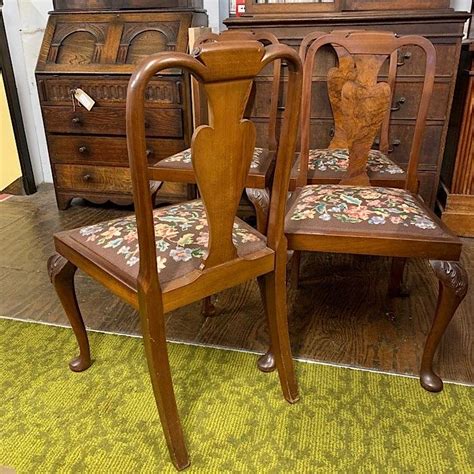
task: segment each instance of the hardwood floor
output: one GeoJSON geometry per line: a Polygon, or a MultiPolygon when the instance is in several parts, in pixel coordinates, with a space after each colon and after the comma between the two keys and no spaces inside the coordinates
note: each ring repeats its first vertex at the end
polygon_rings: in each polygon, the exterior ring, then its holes
{"type": "MultiPolygon", "coordinates": [[[[417,375],[424,342],[436,304],[437,282],[426,261],[413,260],[408,263],[407,282],[412,295],[397,301],[396,318],[390,319],[384,313],[384,299],[389,273],[389,260],[384,258],[322,254],[305,254],[302,263],[302,287],[290,292],[290,327],[295,357],[403,374],[417,375]]],[[[67,320],[48,278],[45,262],[53,251],[52,234],[57,231],[85,225],[120,216],[132,211],[111,207],[97,207],[77,200],[68,211],[57,211],[52,186],[42,185],[37,194],[30,196],[16,196],[0,204],[0,236],[3,250],[0,255],[0,316],[67,325],[67,320]]],[[[171,313],[166,317],[169,340],[253,351],[265,351],[268,339],[267,328],[256,283],[250,283],[221,293],[217,299],[219,314],[213,318],[204,318],[200,313],[200,304],[196,303],[171,313]]],[[[446,380],[474,384],[474,282],[446,333],[437,356],[440,375],[446,380]]],[[[77,282],[78,300],[89,329],[127,334],[139,334],[138,316],[134,311],[79,271],[77,282]]],[[[464,239],[463,263],[472,278],[474,274],[474,240],[464,239]]]]}

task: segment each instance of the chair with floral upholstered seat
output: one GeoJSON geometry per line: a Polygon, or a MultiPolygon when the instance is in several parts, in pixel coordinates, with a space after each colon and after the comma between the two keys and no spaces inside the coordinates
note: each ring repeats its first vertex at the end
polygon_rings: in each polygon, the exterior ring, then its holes
{"type": "Polygon", "coordinates": [[[284,398],[291,404],[299,399],[289,341],[286,305],[286,241],[283,230],[285,209],[292,160],[295,150],[301,95],[302,69],[298,55],[290,47],[282,45],[263,46],[259,41],[205,43],[191,55],[173,52],[158,53],[145,59],[137,68],[129,82],[126,112],[128,149],[134,197],[135,215],[56,234],[54,238],[56,253],[48,261],[49,273],[78,341],[80,355],[69,363],[72,371],[85,371],[91,364],[89,342],[74,290],[74,276],[78,267],[139,311],[145,349],[154,395],[170,455],[176,468],[183,469],[190,465],[175,399],[167,352],[164,314],[175,309],[255,278],[259,280],[284,398]],[[185,68],[202,84],[210,103],[209,124],[195,130],[192,141],[192,163],[201,199],[153,210],[149,195],[149,182],[157,171],[147,162],[144,117],[144,91],[154,75],[168,68],[185,68]],[[276,157],[269,225],[263,234],[235,216],[248,176],[256,139],[255,124],[243,118],[254,79],[261,69],[275,61],[285,61],[289,71],[287,101],[276,157]]]}
{"type": "MultiPolygon", "coordinates": [[[[305,139],[301,144],[301,153],[307,154],[307,184],[337,184],[343,180],[347,174],[349,165],[349,157],[348,128],[353,119],[342,106],[342,89],[346,81],[353,80],[363,83],[374,79],[357,71],[353,57],[337,45],[333,45],[339,65],[330,69],[327,75],[327,84],[329,100],[333,115],[334,125],[332,129],[332,138],[327,148],[312,148],[313,142],[310,125],[310,115],[318,110],[318,105],[314,88],[318,86],[319,81],[313,81],[313,87],[308,89],[303,97],[302,109],[307,112],[302,122],[301,129],[307,129],[308,133],[304,135],[305,139]]],[[[391,108],[391,104],[387,103],[386,112],[382,113],[383,119],[378,125],[380,129],[380,136],[373,141],[379,144],[379,149],[369,149],[367,154],[366,169],[371,185],[404,188],[406,180],[406,171],[398,164],[388,157],[398,143],[389,144],[389,132],[391,112],[398,107],[391,108]]],[[[388,83],[390,87],[390,103],[393,97],[396,81],[398,54],[396,50],[387,58],[388,64],[388,83]]],[[[299,51],[300,57],[304,63],[309,48],[314,41],[323,36],[322,32],[311,32],[303,38],[299,51]]],[[[297,159],[292,170],[292,177],[290,183],[290,188],[295,189],[301,160],[297,159]]],[[[330,34],[346,36],[355,30],[335,30],[330,34]]]]}
{"type": "MultiPolygon", "coordinates": [[[[285,224],[285,234],[288,240],[288,248],[297,251],[305,251],[358,254],[393,257],[397,271],[391,277],[389,296],[396,296],[401,280],[399,262],[404,262],[406,258],[417,257],[428,259],[439,281],[439,299],[431,330],[426,341],[420,369],[420,380],[423,387],[430,391],[442,391],[443,383],[433,370],[433,358],[442,335],[467,291],[467,275],[459,262],[462,246],[460,239],[451,232],[417,195],[417,168],[428,109],[433,88],[436,57],[433,45],[425,38],[417,36],[399,37],[391,33],[375,33],[365,32],[319,38],[309,48],[304,67],[303,94],[311,87],[311,73],[317,50],[327,44],[335,44],[353,56],[356,66],[374,78],[371,87],[362,86],[355,81],[348,81],[342,88],[343,106],[350,110],[356,105],[368,116],[360,118],[375,124],[378,111],[383,110],[390,96],[387,84],[376,82],[382,61],[394,51],[407,45],[420,47],[426,57],[426,67],[421,98],[415,126],[412,148],[408,163],[406,188],[371,187],[368,181],[366,168],[367,154],[377,127],[361,130],[356,121],[351,130],[349,145],[350,173],[345,183],[312,185],[306,183],[308,155],[303,155],[298,187],[290,199],[285,224]],[[379,108],[372,105],[380,101],[379,108]]],[[[269,371],[273,366],[271,350],[258,362],[262,370],[269,371]]]]}
{"type": "MultiPolygon", "coordinates": [[[[268,133],[266,140],[267,148],[255,147],[246,184],[246,192],[249,199],[255,207],[257,220],[257,227],[259,231],[264,232],[268,221],[268,208],[270,200],[270,189],[274,163],[276,144],[276,128],[281,69],[280,64],[277,60],[273,66],[273,78],[270,101],[268,133]]],[[[189,148],[154,163],[154,175],[161,181],[195,183],[196,179],[194,175],[191,158],[191,149],[189,148]]],[[[260,32],[242,31],[226,31],[218,35],[213,33],[205,33],[199,37],[193,47],[198,48],[203,44],[210,42],[232,41],[255,40],[267,45],[280,43],[272,33],[264,31],[260,32]]],[[[194,97],[194,102],[200,102],[204,99],[197,88],[194,97]]],[[[249,109],[256,95],[252,94],[248,105],[249,109]]],[[[195,104],[195,108],[199,109],[199,104],[195,104]]]]}

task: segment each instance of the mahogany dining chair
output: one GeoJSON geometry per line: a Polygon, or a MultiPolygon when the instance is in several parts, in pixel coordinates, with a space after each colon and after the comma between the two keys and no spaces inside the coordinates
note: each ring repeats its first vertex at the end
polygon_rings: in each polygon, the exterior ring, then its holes
{"type": "MultiPolygon", "coordinates": [[[[384,256],[393,258],[392,271],[389,287],[389,297],[399,296],[404,263],[407,258],[427,258],[439,282],[439,297],[431,329],[426,340],[420,368],[420,382],[424,389],[435,392],[442,390],[443,382],[433,369],[433,359],[442,336],[467,291],[468,281],[467,274],[459,262],[463,244],[427,206],[417,194],[418,185],[417,170],[431,95],[433,90],[436,59],[435,48],[428,39],[416,35],[401,36],[386,32],[353,32],[346,35],[329,35],[316,39],[309,48],[304,65],[303,98],[307,95],[311,86],[315,54],[324,45],[335,45],[346,50],[353,58],[359,77],[364,76],[366,81],[348,80],[341,89],[341,110],[352,123],[346,130],[349,153],[349,162],[346,175],[340,184],[310,185],[307,181],[309,128],[303,124],[309,122],[310,107],[308,102],[303,102],[301,122],[303,150],[297,190],[292,194],[285,221],[285,232],[290,250],[384,256]],[[393,52],[408,45],[420,47],[426,58],[422,92],[407,169],[405,189],[368,185],[367,156],[390,100],[390,86],[377,80],[380,67],[393,52]]],[[[270,371],[274,366],[271,348],[258,362],[262,371],[270,371]]]]}
{"type": "MultiPolygon", "coordinates": [[[[276,128],[281,69],[281,64],[278,60],[273,63],[273,78],[267,137],[267,148],[255,147],[246,184],[246,195],[254,207],[256,213],[257,229],[264,234],[267,226],[270,200],[270,190],[274,169],[275,152],[277,144],[276,135],[276,128]]],[[[154,174],[160,182],[167,181],[194,184],[196,179],[192,163],[192,151],[190,147],[182,151],[153,163],[154,174]]],[[[263,44],[279,44],[278,40],[271,32],[233,31],[230,30],[217,34],[211,32],[200,35],[195,42],[195,47],[211,42],[235,42],[251,40],[259,41],[263,44]]],[[[207,100],[201,86],[195,85],[193,95],[196,126],[200,126],[202,118],[207,114],[201,114],[201,110],[205,107],[207,100]]],[[[207,317],[212,317],[218,313],[212,295],[203,299],[202,314],[207,317]]],[[[255,95],[255,82],[247,105],[246,111],[251,108],[255,95]]]]}
{"type": "Polygon", "coordinates": [[[285,279],[286,257],[286,240],[284,234],[284,216],[292,158],[294,154],[301,97],[302,67],[297,53],[286,45],[263,46],[260,42],[246,40],[237,42],[218,42],[202,44],[190,54],[165,52],[150,56],[138,65],[129,83],[126,110],[127,140],[136,214],[107,222],[58,233],[54,237],[56,253],[48,261],[50,276],[76,336],[80,354],[70,362],[71,371],[84,371],[92,364],[87,333],[74,290],[74,273],[79,268],[139,311],[146,355],[155,399],[171,458],[177,469],[184,469],[190,464],[175,398],[166,346],[165,313],[256,277],[264,293],[264,305],[284,399],[293,404],[299,399],[288,334],[285,279]],[[149,180],[155,180],[159,170],[149,166],[146,154],[144,110],[144,94],[148,83],[154,75],[168,68],[182,68],[188,71],[202,84],[209,101],[209,123],[196,129],[191,144],[192,165],[201,198],[153,210],[149,194],[149,180]],[[265,232],[259,232],[235,216],[248,177],[256,138],[255,124],[243,117],[255,76],[272,61],[283,61],[288,65],[289,81],[287,104],[277,150],[268,226],[265,232]]]}
{"type": "MultiPolygon", "coordinates": [[[[311,71],[312,79],[312,87],[308,88],[303,98],[302,109],[308,109],[310,115],[318,115],[318,111],[323,109],[323,99],[321,93],[317,94],[322,79],[326,79],[327,87],[327,94],[334,122],[332,130],[332,137],[327,148],[312,148],[311,126],[309,117],[304,123],[305,128],[309,127],[309,132],[301,144],[300,151],[305,154],[308,162],[307,184],[338,184],[343,180],[347,172],[349,164],[349,147],[346,129],[351,127],[353,120],[347,110],[343,110],[341,93],[344,85],[347,81],[357,81],[362,85],[369,86],[374,77],[370,74],[365,74],[361,68],[356,67],[353,57],[345,49],[333,44],[333,48],[337,59],[337,66],[330,68],[326,78],[320,76],[322,71],[311,71]]],[[[397,141],[390,143],[389,131],[392,112],[397,111],[401,104],[392,105],[393,96],[396,84],[398,61],[398,51],[394,51],[387,59],[388,66],[387,77],[390,88],[390,103],[383,103],[386,107],[381,125],[375,138],[373,146],[368,150],[367,169],[367,175],[372,185],[395,187],[405,187],[406,172],[403,168],[388,157],[398,145],[397,141]]],[[[304,64],[307,53],[313,42],[326,35],[315,30],[304,37],[299,48],[299,55],[304,64]]],[[[300,160],[296,159],[289,188],[294,189],[299,174],[300,160]]],[[[335,30],[330,33],[333,37],[340,35],[345,36],[351,33],[361,33],[361,30],[335,30]]],[[[363,120],[358,122],[359,127],[369,126],[363,120]]],[[[358,111],[356,106],[354,113],[358,111]]]]}
{"type": "MultiPolygon", "coordinates": [[[[255,147],[246,184],[246,194],[256,210],[257,228],[260,232],[265,232],[268,219],[268,211],[270,200],[270,191],[272,176],[274,169],[275,152],[277,144],[276,133],[281,67],[280,61],[275,61],[273,65],[273,78],[270,101],[268,130],[266,139],[267,147],[255,147]]],[[[154,163],[154,175],[161,181],[179,182],[193,184],[196,180],[192,164],[192,150],[189,148],[168,157],[162,159],[154,163]]],[[[195,47],[211,42],[225,42],[230,41],[235,42],[253,40],[258,41],[265,45],[279,44],[278,40],[271,32],[233,31],[229,30],[220,34],[210,33],[205,33],[196,40],[195,47]]],[[[206,101],[205,94],[198,93],[193,95],[195,109],[200,110],[206,101]]],[[[255,98],[255,92],[253,89],[246,109],[250,109],[255,98]]],[[[200,92],[200,88],[195,88],[196,92],[200,92]]]]}

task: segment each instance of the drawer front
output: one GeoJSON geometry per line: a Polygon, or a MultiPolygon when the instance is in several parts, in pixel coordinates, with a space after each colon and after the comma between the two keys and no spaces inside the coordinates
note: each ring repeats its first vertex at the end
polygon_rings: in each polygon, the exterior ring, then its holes
{"type": "MultiPolygon", "coordinates": [[[[398,55],[398,63],[397,76],[417,76],[424,75],[425,67],[425,53],[421,48],[414,46],[407,46],[400,49],[398,55]]],[[[434,44],[436,52],[436,67],[435,72],[436,76],[444,76],[451,77],[456,70],[456,66],[458,62],[458,57],[456,53],[458,46],[453,43],[440,43],[434,44]]],[[[385,64],[381,70],[381,74],[388,74],[388,64],[385,64]]]]}
{"type": "MultiPolygon", "coordinates": [[[[401,119],[416,119],[423,86],[423,82],[397,82],[396,84],[392,106],[392,118],[401,119]]],[[[328,94],[326,81],[315,81],[312,83],[311,106],[311,117],[315,118],[332,119],[333,116],[328,94]]],[[[251,112],[251,116],[268,118],[270,113],[272,88],[273,82],[260,78],[255,83],[255,95],[251,112]]],[[[428,120],[446,120],[446,114],[448,106],[450,87],[450,83],[445,82],[435,83],[432,99],[428,114],[428,120]]],[[[284,109],[287,86],[287,82],[283,80],[278,103],[280,115],[284,109]]]]}
{"type": "MultiPolygon", "coordinates": [[[[392,123],[390,127],[390,148],[389,157],[401,165],[407,165],[411,149],[414,130],[414,124],[408,124],[392,123]]],[[[425,132],[421,154],[419,162],[420,169],[429,170],[436,170],[438,165],[439,152],[441,145],[441,138],[443,129],[443,125],[429,125],[425,127],[425,132]]],[[[320,120],[312,119],[310,130],[310,148],[326,148],[330,143],[334,129],[333,121],[329,120],[320,120]]],[[[257,146],[265,147],[268,131],[268,121],[264,119],[256,119],[255,122],[257,133],[257,146]]],[[[281,124],[281,120],[278,120],[277,127],[277,132],[281,124]]]]}
{"type": "MultiPolygon", "coordinates": [[[[101,76],[100,78],[77,76],[59,77],[38,75],[38,87],[42,105],[60,105],[72,107],[72,90],[80,88],[93,98],[97,106],[125,106],[129,77],[113,78],[101,76]]],[[[182,95],[183,85],[181,78],[162,78],[152,80],[146,89],[145,98],[147,106],[173,106],[182,105],[183,101],[182,95]]]]}
{"type": "MultiPolygon", "coordinates": [[[[406,124],[392,123],[390,127],[389,140],[390,146],[389,157],[393,160],[402,165],[407,165],[409,159],[413,137],[414,129],[414,124],[406,124]]],[[[425,129],[424,139],[419,162],[420,167],[428,170],[437,168],[443,125],[428,125],[425,129]]],[[[310,145],[313,148],[324,148],[328,146],[331,140],[334,124],[330,121],[324,121],[312,120],[311,126],[310,145]]]]}
{"type": "MultiPolygon", "coordinates": [[[[79,136],[49,135],[48,142],[50,157],[52,162],[63,163],[106,164],[128,165],[128,160],[127,143],[126,138],[122,137],[113,138],[109,137],[100,137],[87,135],[79,136]]],[[[186,148],[185,144],[183,140],[164,139],[147,139],[147,151],[150,160],[165,158],[186,148]]]]}
{"type": "MultiPolygon", "coordinates": [[[[402,165],[408,164],[412,143],[415,125],[399,124],[392,123],[390,127],[390,147],[393,151],[389,155],[390,158],[402,165]]],[[[443,125],[427,125],[425,129],[424,137],[419,164],[420,168],[428,170],[434,170],[438,168],[439,151],[441,147],[441,140],[443,129],[443,125]]]]}
{"type": "MultiPolygon", "coordinates": [[[[253,103],[250,116],[255,117],[267,118],[270,116],[271,100],[273,84],[272,78],[258,78],[255,82],[255,94],[253,99],[253,103]]],[[[329,99],[326,81],[316,80],[312,82],[311,105],[311,117],[324,118],[332,118],[332,111],[329,99]]],[[[281,117],[284,110],[287,91],[287,81],[286,78],[281,82],[279,93],[278,108],[278,113],[281,117]]]]}
{"type": "Polygon", "coordinates": [[[62,190],[81,191],[108,192],[121,192],[130,193],[132,188],[130,173],[128,168],[111,167],[79,165],[65,165],[61,164],[54,166],[55,174],[55,179],[57,188],[62,190]]]}
{"type": "MultiPolygon", "coordinates": [[[[90,112],[82,108],[75,111],[71,110],[71,107],[43,107],[43,114],[46,131],[52,133],[67,133],[113,135],[126,135],[125,108],[94,107],[90,112]]],[[[145,132],[147,136],[174,137],[179,138],[183,136],[182,117],[182,109],[149,109],[145,111],[145,132]]]]}
{"type": "MultiPolygon", "coordinates": [[[[392,105],[392,111],[391,118],[396,119],[411,119],[416,120],[419,106],[422,94],[423,82],[396,82],[392,105]]],[[[431,100],[428,112],[428,120],[446,120],[449,101],[451,84],[447,82],[435,83],[431,100]]]]}
{"type": "MultiPolygon", "coordinates": [[[[407,46],[400,49],[398,53],[398,62],[397,77],[410,76],[419,76],[424,75],[425,67],[425,55],[423,50],[415,46],[407,46]]],[[[440,43],[434,44],[437,58],[435,72],[436,76],[443,77],[451,77],[456,70],[458,59],[456,52],[458,47],[453,38],[451,43],[440,43]]],[[[329,69],[337,65],[337,60],[335,52],[328,46],[323,46],[317,54],[313,71],[313,77],[326,78],[329,69]]],[[[290,45],[294,49],[298,51],[301,40],[295,41],[283,39],[282,42],[290,45]]],[[[262,71],[261,75],[266,76],[273,76],[273,65],[268,65],[262,71]]],[[[388,75],[389,61],[387,60],[382,67],[380,71],[382,75],[388,75]]],[[[288,74],[288,68],[284,64],[282,70],[282,74],[285,78],[288,74]]]]}

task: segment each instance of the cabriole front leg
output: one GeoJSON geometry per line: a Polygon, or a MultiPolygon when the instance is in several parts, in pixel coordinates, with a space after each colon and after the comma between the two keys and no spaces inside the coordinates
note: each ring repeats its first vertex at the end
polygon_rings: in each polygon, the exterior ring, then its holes
{"type": "Polygon", "coordinates": [[[72,371],[79,372],[83,371],[90,367],[91,361],[89,343],[87,333],[77,301],[74,284],[74,277],[77,267],[62,256],[58,254],[54,254],[49,259],[47,263],[50,279],[53,284],[71,325],[77,340],[79,347],[79,356],[71,360],[69,366],[72,371]]]}
{"type": "Polygon", "coordinates": [[[420,371],[420,381],[422,386],[427,390],[433,392],[440,392],[443,388],[443,383],[441,379],[433,370],[433,359],[441,339],[456,310],[467,293],[468,285],[468,279],[466,271],[458,262],[434,260],[430,262],[432,269],[439,280],[439,293],[437,305],[432,327],[429,333],[425,344],[420,371]]]}

